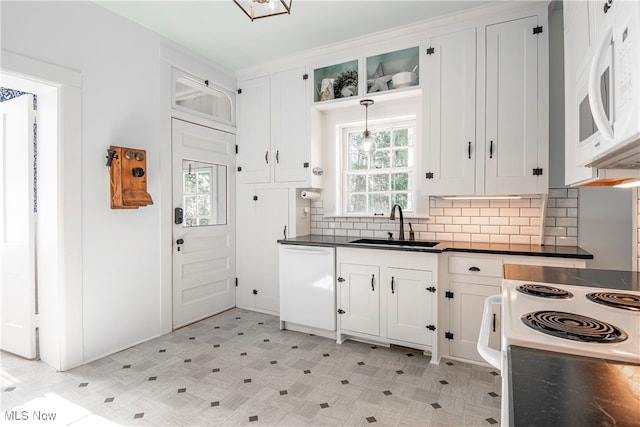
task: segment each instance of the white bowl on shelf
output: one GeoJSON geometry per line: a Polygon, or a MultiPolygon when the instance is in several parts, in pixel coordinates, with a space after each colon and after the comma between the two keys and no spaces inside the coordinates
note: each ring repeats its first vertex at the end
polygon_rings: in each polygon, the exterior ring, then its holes
{"type": "Polygon", "coordinates": [[[401,88],[411,86],[417,84],[417,76],[415,72],[402,71],[404,72],[399,72],[393,75],[392,78],[393,88],[401,88]]]}

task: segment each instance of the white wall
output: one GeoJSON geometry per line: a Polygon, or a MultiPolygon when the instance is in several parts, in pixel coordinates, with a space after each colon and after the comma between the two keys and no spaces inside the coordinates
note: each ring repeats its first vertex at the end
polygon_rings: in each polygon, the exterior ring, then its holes
{"type": "MultiPolygon", "coordinates": [[[[168,65],[161,57],[162,46],[171,45],[157,35],[118,16],[91,2],[3,2],[1,6],[1,31],[2,49],[79,71],[82,76],[82,139],[81,168],[82,222],[82,257],[76,261],[82,265],[82,300],[84,361],[91,360],[156,336],[162,332],[161,285],[165,259],[161,255],[161,212],[171,209],[171,200],[161,198],[161,182],[170,182],[170,162],[161,161],[161,153],[170,152],[169,117],[167,99],[160,96],[161,79],[169,74],[165,69],[168,65]],[[154,200],[154,205],[134,210],[111,210],[109,199],[109,172],[105,164],[106,149],[111,145],[147,149],[148,189],[154,200]]],[[[222,78],[227,86],[236,80],[227,72],[222,78]]],[[[212,76],[220,76],[219,69],[210,68],[212,76]]]]}

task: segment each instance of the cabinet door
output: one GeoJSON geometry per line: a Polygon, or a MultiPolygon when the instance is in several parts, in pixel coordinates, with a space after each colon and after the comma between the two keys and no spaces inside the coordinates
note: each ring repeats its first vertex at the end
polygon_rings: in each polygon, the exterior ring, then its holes
{"type": "Polygon", "coordinates": [[[542,162],[547,160],[538,158],[539,144],[546,143],[548,136],[545,132],[540,132],[541,114],[544,109],[539,111],[539,77],[538,61],[539,39],[543,34],[533,34],[533,28],[537,26],[537,16],[492,25],[486,27],[486,108],[485,163],[486,167],[485,186],[485,194],[521,194],[547,192],[548,172],[542,162]],[[533,168],[543,167],[543,176],[533,176],[533,168]]]}
{"type": "MultiPolygon", "coordinates": [[[[449,328],[454,337],[449,344],[449,350],[451,356],[480,361],[484,361],[477,351],[477,344],[482,318],[485,297],[500,293],[500,286],[482,285],[455,281],[451,281],[448,288],[454,293],[454,297],[450,300],[450,323],[449,328]]],[[[499,310],[496,314],[496,325],[495,330],[490,337],[490,344],[497,345],[499,350],[500,331],[498,315],[499,310]]]]}
{"type": "Polygon", "coordinates": [[[379,266],[340,263],[340,277],[345,281],[339,281],[339,308],[345,313],[340,313],[340,329],[353,331],[376,336],[380,334],[379,315],[380,306],[379,299],[379,266]]]}
{"type": "Polygon", "coordinates": [[[474,27],[460,31],[431,38],[428,46],[433,49],[433,53],[427,55],[427,94],[425,98],[427,133],[427,143],[423,155],[424,170],[429,178],[422,177],[424,195],[469,195],[475,193],[475,170],[476,146],[475,142],[476,88],[476,32],[474,27]]]}
{"type": "Polygon", "coordinates": [[[388,282],[384,291],[387,298],[387,334],[388,338],[426,345],[432,345],[435,332],[426,327],[431,325],[435,326],[436,320],[436,294],[427,290],[428,287],[433,286],[433,275],[431,271],[388,268],[386,278],[388,282]]]}
{"type": "Polygon", "coordinates": [[[306,95],[307,91],[306,84],[308,80],[304,79],[305,71],[304,67],[282,72],[272,75],[271,105],[272,119],[272,138],[275,152],[274,156],[275,164],[275,181],[280,182],[304,182],[308,176],[310,157],[310,142],[307,130],[307,106],[306,95]]]}
{"type": "Polygon", "coordinates": [[[279,313],[279,281],[278,248],[277,240],[282,238],[284,226],[288,226],[288,189],[257,189],[246,186],[238,186],[237,197],[237,223],[242,225],[237,227],[236,234],[237,251],[236,256],[236,274],[238,278],[238,286],[236,290],[236,303],[238,307],[261,310],[275,314],[279,313]]]}
{"type": "MultiPolygon", "coordinates": [[[[254,237],[254,244],[259,245],[259,256],[261,267],[259,271],[260,277],[256,283],[257,291],[255,298],[255,308],[276,314],[279,312],[279,271],[278,248],[277,240],[284,238],[284,229],[288,224],[288,215],[289,211],[288,200],[288,189],[282,188],[280,189],[262,189],[256,190],[257,202],[256,216],[255,221],[259,230],[254,237]]],[[[253,269],[257,269],[254,264],[253,269]]]]}
{"type": "Polygon", "coordinates": [[[271,131],[270,120],[270,80],[269,76],[265,76],[240,82],[239,87],[241,91],[237,98],[238,108],[238,132],[237,136],[238,142],[238,149],[237,164],[238,168],[237,183],[258,183],[269,182],[271,177],[270,170],[271,155],[270,146],[271,131]]]}

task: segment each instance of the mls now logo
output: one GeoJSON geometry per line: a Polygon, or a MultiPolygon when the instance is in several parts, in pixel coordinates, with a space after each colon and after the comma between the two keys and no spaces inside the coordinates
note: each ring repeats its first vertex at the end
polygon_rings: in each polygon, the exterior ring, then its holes
{"type": "Polygon", "coordinates": [[[11,411],[5,411],[4,416],[5,421],[24,421],[28,420],[41,421],[54,421],[56,417],[57,413],[50,413],[39,411],[19,411],[13,410],[11,411]]]}

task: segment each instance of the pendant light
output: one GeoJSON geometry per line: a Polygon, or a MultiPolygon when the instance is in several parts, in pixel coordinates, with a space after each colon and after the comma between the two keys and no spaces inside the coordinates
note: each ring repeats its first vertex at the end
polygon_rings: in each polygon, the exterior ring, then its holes
{"type": "Polygon", "coordinates": [[[375,151],[375,142],[371,136],[370,132],[368,129],[368,107],[374,103],[374,101],[370,99],[364,99],[360,101],[360,105],[365,106],[365,129],[362,135],[361,139],[358,143],[358,151],[362,154],[367,155],[372,155],[375,151]]]}
{"type": "Polygon", "coordinates": [[[284,14],[290,14],[291,8],[292,0],[233,0],[243,11],[248,16],[251,21],[262,18],[284,14]]]}

